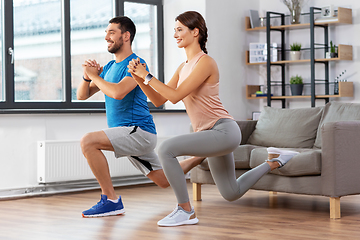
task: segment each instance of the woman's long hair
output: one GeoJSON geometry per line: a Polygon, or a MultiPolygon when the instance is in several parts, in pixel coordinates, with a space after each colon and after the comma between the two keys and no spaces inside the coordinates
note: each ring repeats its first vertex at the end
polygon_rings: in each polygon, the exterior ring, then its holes
{"type": "Polygon", "coordinates": [[[179,21],[180,22],[191,30],[193,30],[196,28],[200,29],[199,30],[199,37],[198,41],[203,52],[207,54],[208,53],[206,47],[207,37],[208,37],[206,24],[204,19],[201,14],[195,11],[188,11],[181,14],[175,18],[175,21],[179,21]]]}

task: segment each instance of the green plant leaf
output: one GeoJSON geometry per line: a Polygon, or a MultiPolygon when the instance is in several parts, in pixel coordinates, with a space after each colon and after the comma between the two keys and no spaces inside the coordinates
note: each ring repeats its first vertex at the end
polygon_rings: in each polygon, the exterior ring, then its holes
{"type": "Polygon", "coordinates": [[[301,76],[297,75],[296,76],[292,76],[290,79],[290,84],[303,84],[303,80],[301,76]]]}
{"type": "Polygon", "coordinates": [[[294,43],[291,45],[290,46],[291,51],[300,51],[301,49],[301,44],[299,43],[295,43],[297,42],[294,43]]]}

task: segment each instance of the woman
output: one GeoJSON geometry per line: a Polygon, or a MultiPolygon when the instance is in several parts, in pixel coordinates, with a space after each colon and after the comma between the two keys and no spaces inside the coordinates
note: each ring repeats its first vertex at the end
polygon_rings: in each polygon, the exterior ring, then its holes
{"type": "Polygon", "coordinates": [[[285,164],[296,152],[280,152],[272,147],[271,152],[279,153],[276,158],[269,160],[236,179],[234,161],[232,152],[238,147],[241,141],[241,133],[237,124],[229,113],[224,108],[219,98],[219,73],[216,62],[208,55],[206,50],[207,30],[203,17],[198,12],[190,11],[180,14],[175,20],[175,32],[174,37],[179,48],[184,48],[188,60],[180,65],[167,85],[152,76],[138,60],[134,60],[128,64],[129,71],[151,101],[157,106],[164,104],[168,100],[175,104],[179,101],[183,101],[191,121],[194,133],[178,136],[166,141],[160,146],[158,154],[166,176],[177,197],[178,204],[173,212],[158,222],[158,226],[175,226],[187,224],[196,224],[198,220],[190,203],[184,174],[176,158],[183,155],[203,157],[208,157],[209,167],[217,187],[224,198],[230,202],[239,198],[266,173],[285,164]]]}

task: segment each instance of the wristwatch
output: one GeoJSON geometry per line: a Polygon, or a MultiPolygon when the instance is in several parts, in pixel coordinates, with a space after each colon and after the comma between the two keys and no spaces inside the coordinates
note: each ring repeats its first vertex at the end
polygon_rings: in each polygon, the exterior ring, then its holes
{"type": "Polygon", "coordinates": [[[149,73],[148,74],[145,78],[144,82],[142,82],[146,85],[148,85],[148,84],[153,77],[153,75],[149,73]]]}

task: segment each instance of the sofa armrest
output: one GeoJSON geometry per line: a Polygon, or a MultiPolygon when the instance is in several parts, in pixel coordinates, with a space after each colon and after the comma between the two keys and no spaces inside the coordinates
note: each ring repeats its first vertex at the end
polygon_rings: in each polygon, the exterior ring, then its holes
{"type": "Polygon", "coordinates": [[[240,143],[241,145],[246,144],[250,136],[255,129],[257,122],[256,120],[246,120],[242,121],[236,121],[240,128],[242,136],[241,143],[240,143]]]}
{"type": "Polygon", "coordinates": [[[359,172],[360,166],[360,149],[359,145],[360,141],[360,121],[340,121],[338,122],[329,122],[324,124],[321,129],[322,139],[322,169],[321,173],[322,177],[322,189],[324,195],[332,197],[339,197],[352,194],[360,194],[360,176],[359,172]]]}

